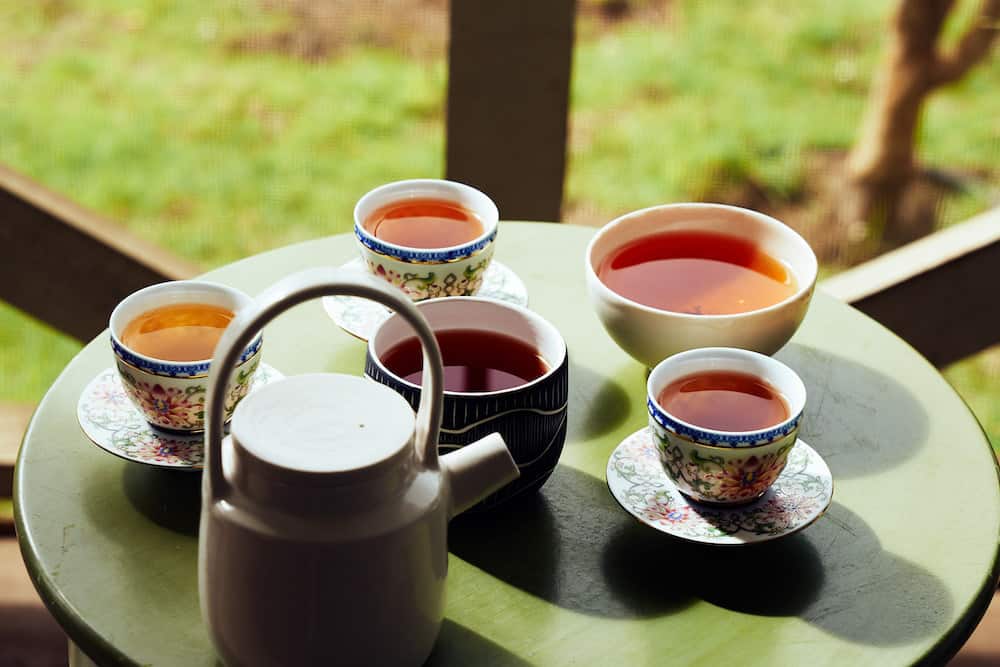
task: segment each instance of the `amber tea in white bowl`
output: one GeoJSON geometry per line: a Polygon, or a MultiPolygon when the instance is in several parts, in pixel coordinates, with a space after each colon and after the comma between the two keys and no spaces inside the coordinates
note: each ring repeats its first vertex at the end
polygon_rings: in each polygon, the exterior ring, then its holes
{"type": "Polygon", "coordinates": [[[723,315],[750,311],[774,305],[792,296],[797,290],[796,278],[786,265],[763,250],[761,246],[752,241],[723,233],[694,230],[664,232],[641,237],[627,244],[608,255],[598,268],[598,275],[602,282],[615,292],[644,305],[663,310],[700,315],[723,315]]]}
{"type": "Polygon", "coordinates": [[[588,245],[584,266],[591,303],[608,333],[621,349],[651,369],[668,356],[687,350],[704,347],[736,347],[772,355],[791,338],[805,316],[813,291],[819,265],[806,240],[781,222],[760,212],[719,204],[689,203],[657,206],[628,213],[600,228],[588,245]]]}

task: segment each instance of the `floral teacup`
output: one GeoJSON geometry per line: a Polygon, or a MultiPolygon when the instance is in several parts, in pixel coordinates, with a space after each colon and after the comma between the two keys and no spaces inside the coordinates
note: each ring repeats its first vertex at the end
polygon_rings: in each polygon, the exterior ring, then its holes
{"type": "Polygon", "coordinates": [[[795,444],[806,399],[806,389],[797,374],[781,362],[759,353],[733,348],[701,348],[673,355],[656,366],[650,374],[647,384],[647,405],[650,431],[663,469],[681,492],[695,501],[711,504],[726,505],[749,503],[763,495],[784,469],[790,451],[795,444]],[[713,430],[686,422],[667,412],[656,400],[665,387],[675,380],[710,371],[723,371],[744,373],[763,379],[780,393],[788,408],[788,418],[760,430],[738,432],[713,430]]]}
{"type": "MultiPolygon", "coordinates": [[[[235,312],[252,302],[252,298],[235,288],[203,281],[174,281],[149,286],[126,297],[113,311],[110,318],[110,336],[117,369],[126,393],[148,422],[155,427],[182,432],[198,432],[204,429],[204,405],[208,382],[210,359],[182,362],[152,358],[134,351],[122,342],[121,335],[126,326],[138,316],[155,308],[171,304],[194,303],[219,306],[235,312]]],[[[230,380],[225,407],[226,421],[230,418],[237,404],[248,392],[261,358],[262,338],[259,334],[243,352],[230,380]]]]}
{"type": "Polygon", "coordinates": [[[415,179],[386,184],[369,192],[359,200],[354,210],[354,230],[361,257],[371,272],[402,290],[414,301],[447,296],[472,296],[478,291],[493,255],[498,223],[498,210],[493,201],[479,190],[457,182],[435,179],[415,179]],[[475,214],[482,224],[483,230],[479,236],[464,244],[438,248],[416,248],[398,245],[378,238],[364,227],[366,222],[380,208],[409,199],[438,199],[456,203],[475,214]]]}

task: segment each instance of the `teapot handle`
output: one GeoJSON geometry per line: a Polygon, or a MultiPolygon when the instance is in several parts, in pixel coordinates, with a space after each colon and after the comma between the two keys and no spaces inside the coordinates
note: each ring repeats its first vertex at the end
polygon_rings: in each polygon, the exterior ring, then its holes
{"type": "Polygon", "coordinates": [[[282,312],[305,301],[324,296],[344,295],[371,299],[391,308],[413,327],[423,347],[423,366],[422,385],[429,390],[421,392],[416,421],[415,442],[418,460],[426,467],[434,469],[438,467],[437,445],[443,405],[443,370],[441,353],[436,339],[425,318],[405,295],[397,289],[370,275],[360,275],[331,268],[315,268],[302,271],[285,277],[260,294],[251,305],[239,311],[222,335],[213,356],[206,400],[205,467],[208,473],[204,483],[205,500],[209,501],[228,496],[231,488],[223,473],[222,453],[224,402],[229,378],[242,351],[263,327],[282,312]]]}

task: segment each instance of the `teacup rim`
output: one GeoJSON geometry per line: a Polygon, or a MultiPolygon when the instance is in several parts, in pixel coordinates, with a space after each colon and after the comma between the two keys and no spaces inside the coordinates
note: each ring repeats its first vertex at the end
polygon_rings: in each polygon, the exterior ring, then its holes
{"type": "MultiPolygon", "coordinates": [[[[134,299],[142,298],[153,292],[160,291],[179,284],[189,285],[222,291],[234,296],[246,305],[253,301],[252,297],[240,289],[212,281],[191,279],[167,281],[152,284],[131,293],[121,300],[112,311],[109,317],[108,330],[113,348],[120,348],[136,359],[150,366],[168,366],[177,367],[198,375],[190,375],[185,371],[184,376],[194,377],[205,374],[199,370],[205,366],[205,373],[213,358],[189,361],[177,361],[153,357],[139,353],[122,341],[115,330],[114,324],[116,317],[123,310],[126,303],[134,299]]],[[[259,351],[263,332],[259,332],[243,352],[239,363],[242,364],[259,351]]]]}
{"type": "Polygon", "coordinates": [[[693,441],[697,446],[716,447],[725,449],[742,448],[750,448],[772,444],[776,437],[783,437],[794,431],[802,417],[807,401],[807,391],[799,375],[792,368],[773,357],[749,350],[729,347],[704,347],[683,351],[670,356],[658,363],[650,372],[646,384],[646,396],[647,410],[651,412],[650,416],[655,419],[654,410],[670,420],[695,433],[703,433],[723,441],[734,441],[736,444],[722,445],[693,441]],[[782,421],[764,428],[744,431],[727,431],[705,427],[684,420],[669,412],[658,402],[653,389],[654,381],[658,381],[665,364],[711,355],[727,355],[735,357],[741,356],[778,367],[788,372],[802,395],[801,405],[794,409],[790,409],[790,416],[782,421]],[[766,441],[759,444],[749,444],[755,440],[765,439],[768,435],[772,436],[766,441]],[[740,445],[739,440],[748,440],[740,445]]]}
{"type": "MultiPolygon", "coordinates": [[[[554,333],[559,341],[562,358],[558,363],[552,364],[544,374],[528,382],[502,390],[483,392],[462,392],[443,390],[443,396],[468,397],[503,396],[503,395],[522,391],[548,379],[568,362],[568,346],[563,336],[553,324],[537,313],[523,306],[484,297],[466,296],[457,297],[439,297],[414,303],[418,309],[424,307],[424,304],[447,303],[459,303],[473,301],[514,311],[540,323],[554,333]]],[[[377,366],[390,377],[406,387],[420,391],[423,387],[404,379],[386,367],[379,355],[374,351],[375,341],[381,328],[397,314],[393,313],[380,324],[369,338],[367,344],[369,355],[377,366]]]]}
{"type": "Polygon", "coordinates": [[[818,276],[818,260],[810,245],[797,231],[774,217],[762,212],[743,207],[726,204],[707,202],[676,202],[651,206],[628,212],[610,221],[598,229],[588,243],[585,253],[586,271],[596,285],[613,300],[648,313],[663,314],[682,319],[702,321],[738,320],[761,315],[777,311],[807,296],[814,289],[818,276]],[[724,210],[749,215],[777,229],[795,239],[808,250],[812,265],[809,280],[803,282],[793,294],[769,306],[741,312],[724,314],[701,314],[687,313],[648,306],[623,295],[610,288],[599,276],[594,265],[593,252],[598,242],[613,229],[630,220],[656,211],[671,210],[680,210],[685,208],[697,210],[724,210]]]}
{"type": "MultiPolygon", "coordinates": [[[[495,239],[499,223],[499,212],[494,200],[476,187],[460,182],[446,179],[421,178],[395,181],[383,184],[366,192],[356,203],[353,210],[354,230],[361,243],[374,252],[397,259],[406,255],[426,255],[430,257],[442,256],[441,262],[454,261],[479,251],[495,239]],[[481,200],[487,210],[488,218],[480,217],[484,227],[484,232],[472,240],[461,244],[429,248],[420,248],[392,243],[376,237],[364,229],[360,214],[360,209],[372,199],[394,189],[401,189],[407,187],[433,186],[443,184],[447,187],[456,187],[481,200]],[[380,250],[380,247],[389,250],[392,254],[380,250]],[[449,259],[449,255],[459,255],[449,259]]],[[[422,261],[435,261],[433,258],[422,261]]]]}

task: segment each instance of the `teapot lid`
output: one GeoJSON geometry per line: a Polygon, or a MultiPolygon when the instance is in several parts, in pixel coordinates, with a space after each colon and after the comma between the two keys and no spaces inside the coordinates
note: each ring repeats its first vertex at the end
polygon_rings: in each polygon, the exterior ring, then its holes
{"type": "Polygon", "coordinates": [[[359,481],[393,466],[409,452],[415,419],[411,406],[396,392],[367,378],[336,374],[321,373],[292,376],[258,389],[240,402],[232,419],[231,434],[236,448],[250,455],[240,464],[253,466],[255,473],[296,483],[312,481],[324,484],[359,481]]]}

